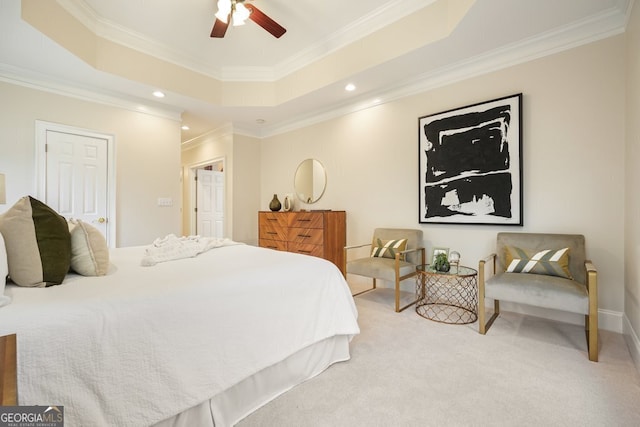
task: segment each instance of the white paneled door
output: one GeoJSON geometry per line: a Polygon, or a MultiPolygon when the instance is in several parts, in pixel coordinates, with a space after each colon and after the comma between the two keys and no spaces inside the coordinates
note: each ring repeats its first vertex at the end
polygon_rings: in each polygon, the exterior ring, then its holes
{"type": "Polygon", "coordinates": [[[104,138],[67,132],[61,132],[48,129],[46,133],[45,159],[45,198],[44,202],[67,219],[75,218],[92,225],[103,233],[105,237],[109,237],[108,196],[108,140],[104,138]]]}
{"type": "Polygon", "coordinates": [[[196,231],[198,235],[205,237],[213,237],[220,238],[224,237],[224,173],[222,172],[199,169],[196,172],[196,231]]]}

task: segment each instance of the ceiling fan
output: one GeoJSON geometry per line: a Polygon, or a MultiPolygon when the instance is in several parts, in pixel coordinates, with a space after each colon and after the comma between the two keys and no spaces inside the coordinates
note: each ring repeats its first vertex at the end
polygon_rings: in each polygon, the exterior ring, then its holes
{"type": "Polygon", "coordinates": [[[280,38],[287,30],[265,14],[252,4],[245,4],[245,0],[217,0],[218,11],[215,15],[216,18],[211,33],[211,37],[218,38],[224,38],[230,20],[233,24],[233,26],[244,25],[246,19],[250,19],[266,30],[276,38],[280,38]]]}

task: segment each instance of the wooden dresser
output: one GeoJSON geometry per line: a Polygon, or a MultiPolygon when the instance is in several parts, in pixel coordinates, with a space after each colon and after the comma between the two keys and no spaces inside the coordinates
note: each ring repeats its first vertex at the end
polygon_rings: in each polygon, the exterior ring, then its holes
{"type": "Polygon", "coordinates": [[[260,211],[259,216],[259,246],[279,250],[300,253],[315,256],[326,259],[334,263],[344,274],[345,270],[343,254],[343,249],[346,244],[346,211],[312,211],[278,212],[260,211]]]}

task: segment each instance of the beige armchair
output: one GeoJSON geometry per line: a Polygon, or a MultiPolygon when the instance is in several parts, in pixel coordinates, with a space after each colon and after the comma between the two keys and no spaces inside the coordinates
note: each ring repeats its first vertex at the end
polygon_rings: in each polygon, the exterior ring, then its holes
{"type": "Polygon", "coordinates": [[[478,316],[480,333],[485,334],[498,316],[500,312],[499,304],[500,300],[570,312],[584,314],[589,360],[598,362],[598,314],[597,291],[597,271],[592,262],[585,258],[585,240],[583,235],[519,233],[498,233],[496,253],[492,254],[479,262],[478,316]],[[485,298],[494,299],[494,315],[486,322],[485,298]],[[532,255],[544,250],[552,250],[544,255],[532,255]],[[539,274],[526,273],[530,269],[537,270],[539,274]],[[569,251],[560,251],[566,247],[569,251]]]}
{"type": "Polygon", "coordinates": [[[400,282],[416,275],[416,265],[425,264],[425,250],[423,246],[423,235],[422,230],[409,229],[377,228],[374,231],[372,243],[344,247],[344,257],[347,273],[372,278],[373,282],[373,287],[354,295],[358,295],[376,289],[376,279],[383,280],[395,283],[395,311],[399,312],[414,304],[416,300],[400,308],[400,282]],[[369,255],[373,253],[374,249],[378,248],[376,255],[384,256],[369,256],[353,260],[348,260],[349,250],[370,246],[369,255]],[[384,251],[379,244],[406,239],[406,246],[401,250],[384,251]]]}

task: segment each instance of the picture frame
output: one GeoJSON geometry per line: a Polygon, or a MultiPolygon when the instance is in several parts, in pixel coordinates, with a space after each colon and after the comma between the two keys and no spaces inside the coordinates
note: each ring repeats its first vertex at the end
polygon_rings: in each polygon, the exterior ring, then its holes
{"type": "Polygon", "coordinates": [[[522,93],[504,97],[420,117],[418,121],[419,130],[419,223],[505,225],[523,226],[522,135],[522,93]]]}
{"type": "Polygon", "coordinates": [[[449,248],[439,247],[434,247],[432,251],[432,254],[430,264],[433,264],[436,256],[441,253],[445,253],[447,256],[447,260],[449,256],[449,248]]]}

